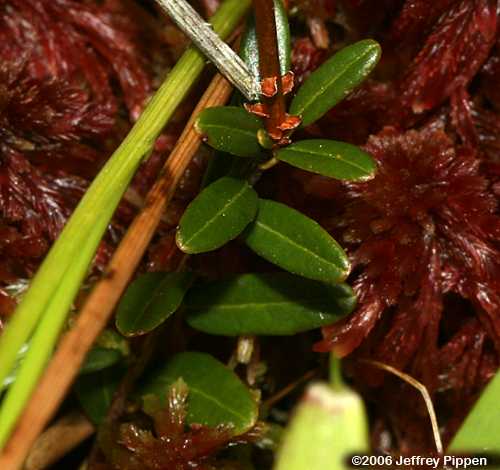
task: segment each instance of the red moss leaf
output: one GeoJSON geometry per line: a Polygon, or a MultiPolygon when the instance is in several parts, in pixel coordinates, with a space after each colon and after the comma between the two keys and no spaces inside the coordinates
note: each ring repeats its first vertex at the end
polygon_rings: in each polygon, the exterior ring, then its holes
{"type": "MultiPolygon", "coordinates": [[[[488,179],[481,171],[476,152],[456,148],[439,125],[432,124],[420,131],[409,131],[402,135],[393,129],[386,129],[379,136],[370,138],[366,148],[378,162],[378,174],[371,182],[347,185],[349,191],[342,214],[334,219],[334,223],[346,236],[342,237],[351,249],[354,271],[359,273],[355,280],[356,289],[360,293],[359,308],[351,317],[324,330],[325,340],[315,347],[322,351],[330,347],[343,356],[354,350],[370,332],[381,315],[390,308],[396,308],[393,324],[386,333],[376,355],[379,360],[404,367],[424,341],[427,348],[435,348],[437,339],[435,323],[442,311],[442,296],[447,292],[452,291],[472,301],[481,303],[481,307],[496,324],[499,311],[497,301],[492,294],[499,278],[499,253],[493,242],[496,236],[499,218],[496,214],[496,197],[489,192],[488,179]],[[432,332],[423,333],[432,325],[432,332]]],[[[494,331],[497,337],[500,331],[495,326],[494,331]]]]}
{"type": "Polygon", "coordinates": [[[460,86],[466,86],[487,58],[495,40],[497,25],[497,0],[462,0],[444,14],[440,19],[403,80],[400,87],[403,94],[402,101],[403,106],[408,107],[416,113],[421,113],[431,109],[440,104],[446,99],[460,86]]]}

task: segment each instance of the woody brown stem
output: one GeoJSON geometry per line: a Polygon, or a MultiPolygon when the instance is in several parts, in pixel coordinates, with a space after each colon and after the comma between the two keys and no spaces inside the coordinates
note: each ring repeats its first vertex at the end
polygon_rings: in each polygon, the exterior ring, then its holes
{"type": "MultiPolygon", "coordinates": [[[[264,84],[267,82],[276,84],[276,92],[273,96],[265,97],[265,102],[268,106],[270,116],[266,120],[266,128],[269,134],[273,139],[278,140],[282,137],[282,132],[279,127],[286,117],[286,110],[282,87],[278,50],[277,35],[273,0],[253,0],[253,6],[255,13],[257,38],[259,51],[259,62],[261,79],[264,84]]],[[[263,91],[267,88],[264,86],[263,91]]]]}

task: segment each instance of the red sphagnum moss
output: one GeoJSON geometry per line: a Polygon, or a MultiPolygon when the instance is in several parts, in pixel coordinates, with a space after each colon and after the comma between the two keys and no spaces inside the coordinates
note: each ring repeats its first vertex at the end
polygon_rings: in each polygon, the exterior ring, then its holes
{"type": "MultiPolygon", "coordinates": [[[[378,163],[378,176],[366,183],[342,184],[298,171],[291,172],[301,185],[307,197],[294,197],[283,190],[284,196],[302,208],[306,203],[311,213],[340,240],[349,251],[353,266],[352,281],[359,296],[359,307],[350,317],[323,330],[324,339],[315,346],[316,351],[330,351],[353,358],[369,357],[407,371],[426,384],[437,404],[447,438],[454,431],[481,389],[497,368],[500,348],[500,253],[499,249],[500,219],[498,212],[499,109],[494,83],[499,81],[497,11],[499,2],[486,0],[433,2],[423,0],[390,3],[377,31],[384,54],[376,77],[365,84],[308,132],[361,143],[378,163]]],[[[390,425],[401,451],[423,451],[432,447],[426,413],[412,389],[392,379],[382,385],[382,375],[371,368],[352,366],[352,373],[385,416],[385,426],[390,425]],[[366,391],[367,383],[377,388],[366,391]]],[[[354,17],[353,28],[367,28],[362,18],[371,11],[383,9],[378,2],[344,2],[364,15],[354,17]]],[[[305,61],[302,57],[296,66],[301,72],[305,61]]]]}
{"type": "MultiPolygon", "coordinates": [[[[366,183],[339,183],[282,166],[274,170],[280,197],[310,213],[339,239],[349,253],[354,267],[351,279],[360,298],[357,310],[348,319],[323,329],[323,339],[314,346],[317,351],[331,351],[353,358],[350,373],[375,405],[374,445],[386,450],[388,431],[397,439],[389,446],[402,452],[426,451],[433,447],[425,410],[412,389],[393,379],[383,381],[380,372],[357,364],[355,358],[369,357],[407,371],[427,386],[436,404],[446,438],[450,436],[497,367],[500,348],[500,267],[498,197],[500,193],[500,50],[499,0],[298,0],[291,3],[297,13],[291,24],[301,23],[300,36],[293,36],[293,67],[297,84],[334,51],[362,37],[375,37],[382,45],[383,57],[373,77],[303,134],[340,139],[361,145],[377,160],[378,175],[366,183]],[[325,31],[330,33],[329,50],[325,49],[325,31]]],[[[0,280],[5,287],[19,278],[30,277],[98,168],[137,117],[153,87],[153,68],[158,65],[145,50],[141,23],[118,0],[78,2],[74,0],[13,0],[0,3],[0,175],[1,245],[0,280]]],[[[167,429],[156,429],[156,435],[129,424],[119,431],[120,446],[144,468],[203,468],[209,455],[229,440],[223,430],[185,430],[182,413],[168,406],[167,429]],[[199,466],[165,467],[180,457],[199,466]],[[203,438],[205,447],[192,444],[203,438]]],[[[176,249],[171,234],[167,233],[152,249],[150,268],[159,269],[176,249]]],[[[160,157],[156,154],[136,182],[142,188],[152,179],[160,157]]],[[[5,290],[0,290],[0,314],[11,311],[14,303],[5,290]]],[[[185,183],[191,190],[200,173],[199,161],[185,183]]],[[[170,148],[175,138],[171,135],[160,139],[161,151],[170,148]]],[[[120,235],[119,215],[109,236],[114,240],[120,235]]],[[[202,2],[206,10],[214,11],[216,1],[202,2]]],[[[124,209],[127,221],[132,209],[124,209]]],[[[101,253],[100,265],[108,258],[101,253]]]]}

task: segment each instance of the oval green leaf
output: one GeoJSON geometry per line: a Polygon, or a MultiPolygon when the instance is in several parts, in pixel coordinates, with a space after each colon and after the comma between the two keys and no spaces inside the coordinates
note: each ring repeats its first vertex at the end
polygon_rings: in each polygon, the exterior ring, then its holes
{"type": "Polygon", "coordinates": [[[109,367],[117,363],[122,357],[121,351],[117,349],[105,348],[97,346],[91,349],[87,355],[85,360],[80,369],[80,374],[86,374],[98,371],[109,367]]]}
{"type": "Polygon", "coordinates": [[[302,119],[302,125],[306,126],[311,124],[322,116],[345,97],[368,76],[378,62],[381,54],[380,44],[373,40],[362,40],[340,50],[310,75],[302,85],[293,99],[290,108],[290,114],[299,115],[302,119]]]}
{"type": "Polygon", "coordinates": [[[276,152],[276,158],[289,164],[307,171],[338,179],[345,180],[364,181],[374,177],[376,169],[375,163],[371,156],[357,147],[347,143],[330,140],[316,139],[310,140],[303,140],[283,148],[276,152]]]}
{"type": "Polygon", "coordinates": [[[177,310],[181,303],[186,292],[192,282],[192,273],[167,273],[155,272],[141,275],[128,287],[117,308],[116,327],[124,336],[133,336],[145,334],[158,326],[177,310]]]}
{"type": "Polygon", "coordinates": [[[246,180],[230,177],[223,177],[206,187],[190,204],[181,218],[176,236],[177,245],[183,252],[192,254],[212,251],[222,246],[238,236],[255,217],[258,206],[258,196],[246,180]]]}
{"type": "Polygon", "coordinates": [[[211,334],[231,336],[242,335],[291,335],[332,323],[353,310],[356,303],[356,298],[351,288],[345,284],[326,284],[302,278],[285,273],[258,273],[241,275],[231,279],[201,284],[198,289],[192,289],[185,298],[188,324],[198,330],[211,334]]]}
{"type": "Polygon", "coordinates": [[[185,352],[176,355],[159,368],[153,370],[146,380],[140,391],[141,396],[153,394],[164,400],[171,385],[181,377],[188,386],[189,392],[188,399],[187,422],[191,424],[200,424],[212,427],[222,424],[232,425],[234,434],[240,434],[245,432],[255,424],[258,414],[257,405],[249,390],[231,370],[208,354],[197,352],[185,352]]]}
{"type": "MultiPolygon", "coordinates": [[[[287,13],[281,0],[274,0],[278,51],[281,75],[285,75],[291,68],[291,39],[287,13]]],[[[247,65],[253,75],[260,81],[259,51],[255,23],[255,18],[252,13],[248,19],[245,31],[242,38],[240,50],[240,55],[247,65]]]]}
{"type": "Polygon", "coordinates": [[[199,115],[195,123],[195,129],[201,134],[205,135],[207,143],[212,147],[218,150],[242,157],[257,157],[262,156],[263,150],[258,141],[257,136],[257,131],[263,127],[261,120],[257,117],[249,113],[242,108],[233,106],[226,106],[224,107],[214,107],[204,109],[199,115]]]}
{"type": "Polygon", "coordinates": [[[259,208],[256,219],[245,231],[245,242],[252,250],[262,257],[288,271],[303,277],[331,283],[343,281],[348,275],[350,271],[350,265],[346,255],[340,246],[318,223],[299,212],[283,204],[269,200],[260,199],[259,208]]]}

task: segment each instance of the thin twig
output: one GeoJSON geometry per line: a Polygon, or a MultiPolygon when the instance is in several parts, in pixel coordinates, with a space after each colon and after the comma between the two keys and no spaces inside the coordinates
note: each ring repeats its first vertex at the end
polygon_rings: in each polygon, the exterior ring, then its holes
{"type": "Polygon", "coordinates": [[[259,63],[260,73],[263,82],[270,81],[274,88],[274,95],[266,97],[265,101],[269,108],[269,117],[266,121],[266,128],[270,136],[279,141],[282,133],[280,126],[285,120],[286,116],[286,107],[282,87],[278,48],[276,24],[273,0],[252,0],[256,22],[256,28],[259,53],[259,63]]]}
{"type": "Polygon", "coordinates": [[[235,87],[239,89],[246,98],[251,101],[258,99],[260,92],[260,84],[252,74],[245,63],[233,50],[228,44],[221,39],[195,10],[184,0],[155,0],[160,6],[172,19],[177,25],[193,42],[197,47],[218,69],[235,87]]]}
{"type": "Polygon", "coordinates": [[[273,406],[299,386],[307,381],[311,379],[318,374],[318,369],[314,369],[307,372],[303,375],[293,382],[287,385],[282,389],[266,400],[263,404],[263,408],[269,408],[273,406]]]}
{"type": "Polygon", "coordinates": [[[409,384],[420,392],[425,403],[429,415],[436,448],[438,454],[443,456],[443,446],[439,430],[438,422],[432,401],[427,389],[423,384],[407,374],[406,374],[391,366],[378,361],[364,359],[360,361],[369,364],[393,374],[409,384]]]}
{"type": "Polygon", "coordinates": [[[64,416],[47,429],[35,442],[26,460],[24,470],[43,470],[59,460],[63,456],[93,434],[95,431],[93,424],[83,415],[77,412],[73,412],[64,416]]]}
{"type": "Polygon", "coordinates": [[[179,181],[201,142],[200,138],[193,128],[195,118],[203,108],[225,104],[230,95],[231,85],[220,75],[216,75],[194,111],[175,148],[165,164],[155,184],[146,197],[145,207],[132,223],[109,264],[107,274],[96,286],[89,296],[72,329],[64,335],[57,350],[23,413],[13,434],[0,456],[0,469],[5,470],[16,470],[20,467],[32,444],[57,409],[72,383],[87,353],[95,340],[108,321],[120,297],[138,265],[158,225],[160,219],[172,197],[179,181]]]}

